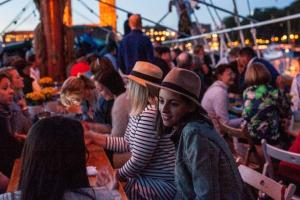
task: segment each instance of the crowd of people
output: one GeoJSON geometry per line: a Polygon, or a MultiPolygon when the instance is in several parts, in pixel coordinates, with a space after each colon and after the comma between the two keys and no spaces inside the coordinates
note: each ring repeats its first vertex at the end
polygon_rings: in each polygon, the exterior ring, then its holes
{"type": "Polygon", "coordinates": [[[98,182],[110,185],[107,181],[125,181],[125,193],[129,199],[253,199],[253,195],[242,179],[228,141],[219,127],[220,123],[245,131],[257,146],[263,138],[269,143],[281,148],[287,148],[292,145],[294,151],[293,139],[289,134],[288,126],[291,119],[296,117],[299,109],[298,76],[294,80],[291,91],[292,101],[288,98],[286,87],[282,87],[284,80],[272,64],[262,58],[258,58],[253,48],[247,47],[230,49],[228,58],[214,66],[210,56],[204,50],[203,45],[195,45],[193,52],[161,46],[153,46],[148,37],[143,34],[141,16],[133,13],[127,22],[131,30],[122,40],[118,48],[112,45],[108,54],[102,57],[78,53],[77,58],[67,69],[68,78],[63,82],[60,92],[59,104],[63,106],[67,112],[66,116],[51,116],[33,123],[29,115],[24,93],[40,89],[37,83],[39,74],[32,55],[26,59],[16,58],[7,61],[6,66],[0,69],[0,192],[5,193],[15,159],[21,156],[22,166],[18,191],[0,195],[0,200],[9,199],[35,200],[44,199],[119,199],[119,195],[115,188],[101,187],[90,187],[86,172],[86,145],[93,144],[104,148],[113,166],[117,165],[113,158],[119,153],[124,153],[129,158],[115,170],[116,177],[108,179],[99,173],[98,182]],[[240,103],[241,113],[231,112],[233,107],[231,101],[240,103]]]}

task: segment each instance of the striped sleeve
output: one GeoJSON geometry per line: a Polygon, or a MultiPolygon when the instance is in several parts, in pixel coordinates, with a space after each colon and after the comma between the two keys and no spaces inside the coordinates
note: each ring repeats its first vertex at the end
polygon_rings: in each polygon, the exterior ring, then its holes
{"type": "Polygon", "coordinates": [[[123,137],[107,137],[106,149],[109,150],[116,152],[128,152],[130,151],[129,146],[129,145],[125,140],[123,137]]]}
{"type": "Polygon", "coordinates": [[[119,173],[121,177],[134,177],[138,174],[140,174],[143,169],[147,166],[152,158],[155,151],[157,147],[159,139],[156,135],[155,126],[156,110],[145,110],[141,115],[140,120],[134,125],[138,127],[135,132],[135,136],[133,141],[131,141],[131,154],[132,152],[131,158],[127,161],[123,167],[119,169],[119,173]]]}

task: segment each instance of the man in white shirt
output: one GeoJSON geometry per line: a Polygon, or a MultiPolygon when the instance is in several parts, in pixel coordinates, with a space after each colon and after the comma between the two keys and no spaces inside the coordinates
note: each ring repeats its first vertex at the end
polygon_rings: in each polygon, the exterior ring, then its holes
{"type": "Polygon", "coordinates": [[[217,80],[208,88],[203,97],[201,104],[203,108],[207,111],[209,116],[213,119],[217,119],[222,123],[223,123],[227,124],[231,126],[238,127],[240,123],[240,120],[229,120],[229,116],[228,109],[229,111],[228,92],[228,88],[232,83],[233,85],[235,75],[230,64],[222,64],[220,65],[219,65],[215,72],[215,76],[217,77],[217,80]]]}

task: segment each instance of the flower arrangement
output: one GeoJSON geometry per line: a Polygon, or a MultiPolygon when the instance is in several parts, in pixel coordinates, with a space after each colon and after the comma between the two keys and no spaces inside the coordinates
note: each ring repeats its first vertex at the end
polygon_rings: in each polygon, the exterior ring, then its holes
{"type": "Polygon", "coordinates": [[[44,103],[45,102],[52,100],[54,96],[58,94],[58,92],[55,88],[51,87],[45,87],[39,91],[31,92],[32,93],[27,93],[25,96],[26,99],[30,105],[40,105],[44,103]]]}
{"type": "Polygon", "coordinates": [[[50,77],[45,77],[41,78],[38,82],[41,86],[45,87],[50,86],[53,84],[53,79],[50,77]]]}
{"type": "Polygon", "coordinates": [[[25,97],[28,103],[28,104],[33,105],[40,105],[44,102],[46,98],[45,95],[40,92],[36,91],[37,92],[31,92],[26,94],[25,97]]]}
{"type": "Polygon", "coordinates": [[[47,100],[48,98],[48,100],[52,98],[54,96],[58,94],[58,92],[55,88],[51,87],[46,87],[42,89],[41,89],[40,93],[44,95],[47,100]]]}

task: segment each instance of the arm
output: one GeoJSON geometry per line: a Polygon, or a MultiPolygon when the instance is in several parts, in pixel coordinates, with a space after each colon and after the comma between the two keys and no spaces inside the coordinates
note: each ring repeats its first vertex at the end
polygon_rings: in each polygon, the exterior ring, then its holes
{"type": "Polygon", "coordinates": [[[88,129],[96,132],[99,133],[109,134],[111,130],[111,127],[109,125],[105,124],[95,123],[83,122],[81,123],[87,124],[85,125],[89,128],[88,129]]]}
{"type": "Polygon", "coordinates": [[[212,169],[213,166],[212,163],[215,162],[211,156],[210,158],[209,149],[209,140],[205,137],[198,133],[194,130],[184,136],[185,137],[184,141],[185,149],[186,154],[189,162],[187,164],[191,170],[191,174],[193,183],[194,191],[196,195],[195,199],[203,200],[206,199],[214,199],[213,196],[214,194],[212,193],[213,189],[212,187],[218,187],[217,183],[213,182],[213,180],[217,180],[218,173],[218,169],[212,169]]]}
{"type": "Polygon", "coordinates": [[[121,42],[119,47],[117,59],[117,64],[119,69],[124,73],[126,73],[126,69],[123,56],[124,50],[122,42],[121,42]]]}
{"type": "Polygon", "coordinates": [[[117,152],[125,152],[129,151],[129,147],[127,142],[123,139],[125,138],[117,137],[110,137],[106,135],[97,133],[93,131],[89,130],[85,130],[84,132],[85,136],[85,140],[86,144],[91,143],[93,143],[104,148],[117,152]]]}
{"type": "Polygon", "coordinates": [[[300,99],[298,91],[297,78],[299,76],[297,76],[293,79],[290,91],[290,96],[291,94],[292,98],[291,100],[293,105],[292,106],[292,110],[294,111],[298,110],[299,102],[299,97],[300,99]]]}
{"type": "Polygon", "coordinates": [[[133,143],[130,145],[134,148],[130,149],[132,154],[130,159],[125,163],[123,167],[119,169],[119,174],[121,178],[130,177],[134,177],[138,174],[142,172],[144,168],[148,165],[157,147],[157,142],[158,144],[159,139],[156,135],[155,126],[154,127],[155,121],[155,114],[151,113],[152,116],[146,115],[141,117],[135,135],[135,140],[131,142],[133,143]]]}

